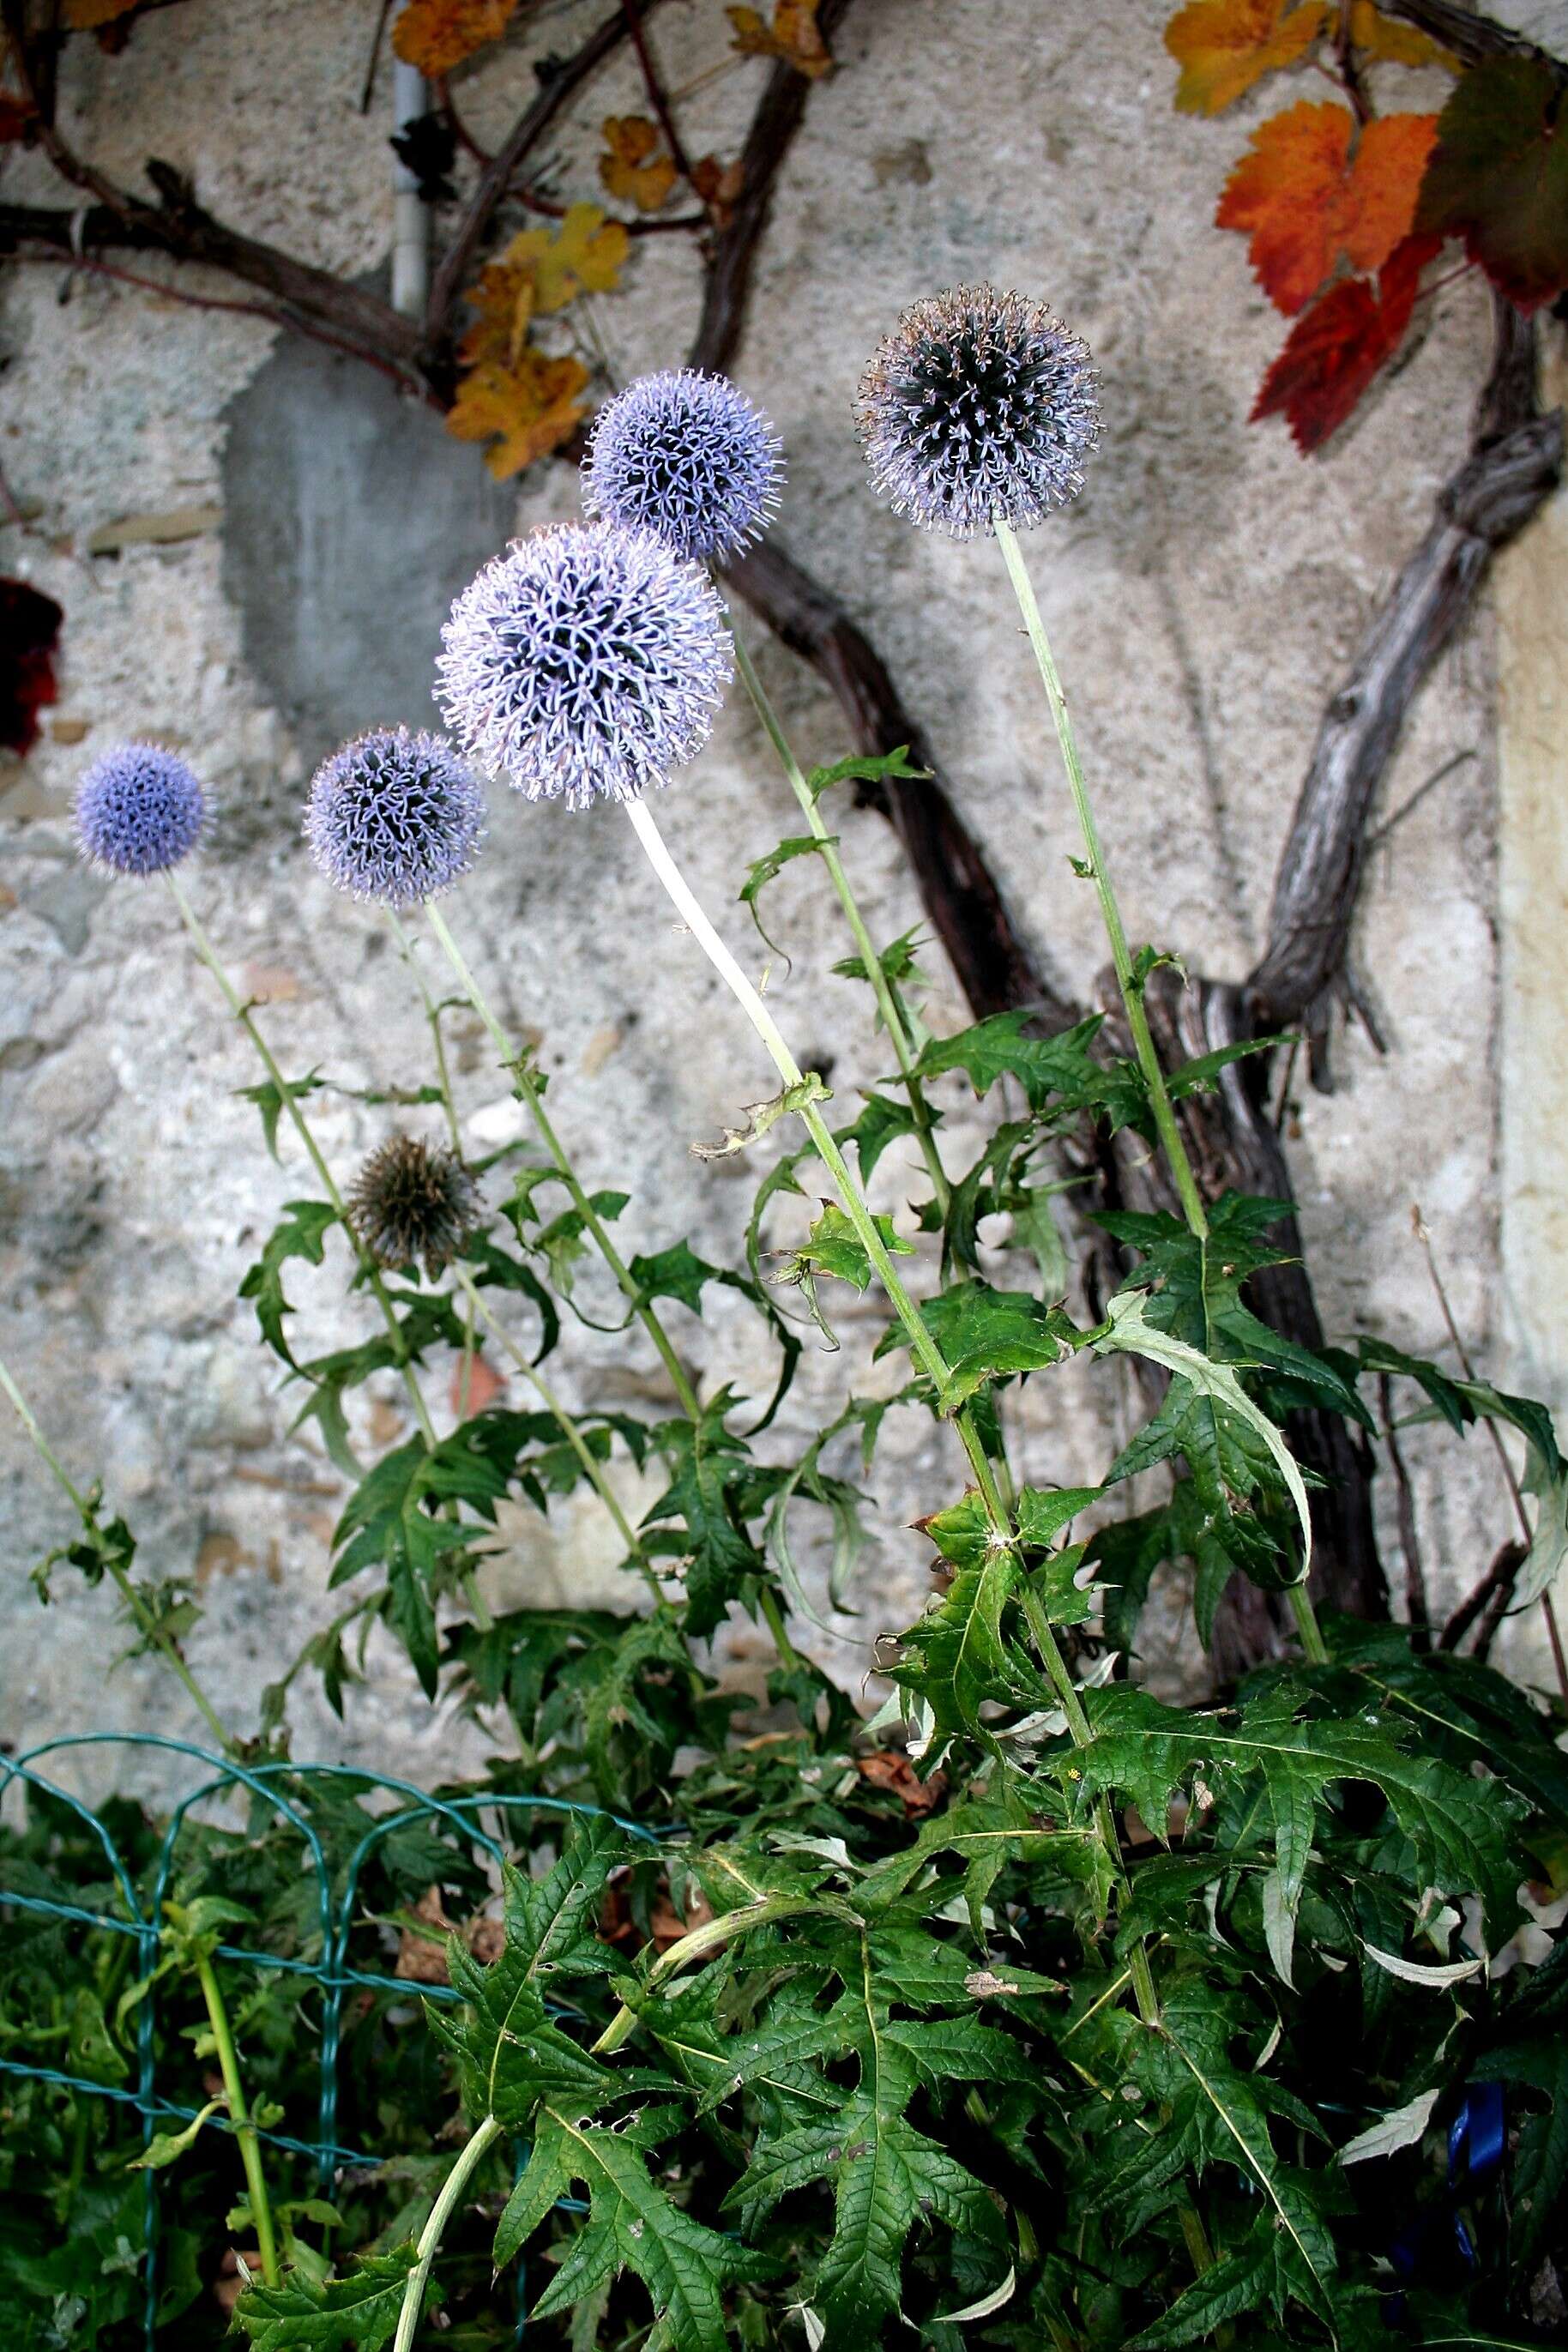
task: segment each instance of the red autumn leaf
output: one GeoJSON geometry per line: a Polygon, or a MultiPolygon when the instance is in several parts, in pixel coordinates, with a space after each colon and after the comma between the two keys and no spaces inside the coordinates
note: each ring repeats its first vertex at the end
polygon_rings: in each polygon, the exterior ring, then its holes
{"type": "Polygon", "coordinates": [[[1563,86],[1549,65],[1531,58],[1500,57],[1465,73],[1438,119],[1436,141],[1421,191],[1418,225],[1425,230],[1463,236],[1468,255],[1508,299],[1525,310],[1532,310],[1568,287],[1568,129],[1562,118],[1563,86]]]}
{"type": "Polygon", "coordinates": [[[1276,306],[1289,317],[1302,310],[1343,260],[1359,271],[1376,272],[1410,233],[1437,117],[1395,113],[1358,127],[1348,108],[1302,100],[1261,125],[1226,185],[1216,215],[1217,226],[1250,233],[1249,259],[1258,280],[1276,306]]]}
{"type": "Polygon", "coordinates": [[[38,737],[37,710],[58,698],[54,663],[64,611],[54,600],[17,578],[0,578],[0,745],[24,756],[38,737]]]}
{"type": "Polygon", "coordinates": [[[1347,420],[1377,374],[1401,344],[1412,316],[1421,270],[1441,247],[1441,238],[1414,234],[1394,251],[1375,279],[1352,277],[1334,286],[1300,319],[1265,377],[1252,412],[1252,421],[1282,414],[1301,453],[1310,454],[1347,420]]]}

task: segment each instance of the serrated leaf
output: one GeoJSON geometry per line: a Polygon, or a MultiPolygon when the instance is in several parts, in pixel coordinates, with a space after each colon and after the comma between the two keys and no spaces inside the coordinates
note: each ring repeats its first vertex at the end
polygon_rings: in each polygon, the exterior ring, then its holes
{"type": "Polygon", "coordinates": [[[1568,285],[1568,139],[1562,118],[1562,88],[1552,64],[1543,58],[1499,56],[1474,64],[1461,77],[1437,121],[1436,142],[1421,188],[1418,226],[1427,231],[1462,236],[1468,255],[1507,299],[1530,312],[1568,285]]]}
{"type": "Polygon", "coordinates": [[[1388,114],[1361,124],[1345,105],[1301,100],[1261,124],[1227,182],[1215,215],[1217,226],[1248,234],[1250,266],[1270,300],[1289,318],[1301,311],[1342,264],[1367,275],[1379,271],[1415,228],[1417,198],[1437,132],[1437,117],[1428,114],[1388,114]]]}
{"type": "Polygon", "coordinates": [[[846,782],[880,783],[890,780],[918,782],[930,780],[930,772],[910,765],[908,746],[902,746],[887,754],[853,755],[830,765],[812,768],[806,779],[813,800],[819,800],[825,793],[846,782]]]}
{"type": "Polygon", "coordinates": [[[746,881],[739,893],[739,902],[748,907],[757,931],[770,950],[780,955],[784,952],[765,930],[761,919],[759,905],[761,891],[790,864],[804,856],[819,854],[826,848],[837,845],[837,836],[787,836],[749,866],[746,881]]]}
{"type": "Polygon", "coordinates": [[[1292,66],[1301,58],[1323,31],[1330,13],[1323,0],[1193,0],[1173,16],[1164,30],[1164,46],[1181,68],[1174,103],[1178,110],[1213,115],[1231,105],[1266,74],[1292,66]]]}
{"type": "Polygon", "coordinates": [[[1398,2108],[1388,2110],[1339,2149],[1338,2160],[1342,2166],[1384,2158],[1420,2142],[1431,2122],[1434,2111],[1444,2093],[1441,2086],[1421,2094],[1398,2108]]]}
{"type": "Polygon", "coordinates": [[[283,1216],[265,1244],[260,1259],[247,1270],[239,1286],[239,1297],[252,1300],[263,1336],[275,1353],[292,1368],[298,1370],[284,1334],[284,1318],[293,1311],[283,1291],[282,1267],[295,1257],[318,1265],[322,1262],[326,1234],[339,1221],[337,1211],[329,1203],[312,1200],[286,1202],[283,1216]]]}
{"type": "Polygon", "coordinates": [[[797,1083],[787,1086],[768,1100],[744,1106],[744,1126],[726,1128],[722,1140],[716,1145],[692,1144],[689,1148],[693,1157],[705,1161],[726,1158],[756,1143],[784,1116],[803,1110],[808,1104],[830,1100],[832,1093],[816,1073],[807,1071],[797,1083]]]}
{"type": "MultiPolygon", "coordinates": [[[[1064,1309],[1046,1307],[1030,1293],[996,1290],[980,1280],[955,1285],[921,1306],[921,1318],[948,1365],[950,1379],[940,1402],[944,1410],[952,1411],[991,1381],[1024,1373],[1057,1363],[1077,1345],[1081,1336],[1064,1309]]],[[[900,1326],[889,1331],[875,1351],[878,1359],[908,1343],[900,1326]]]]}
{"type": "Polygon", "coordinates": [[[1034,1015],[1025,1009],[996,1014],[952,1036],[932,1041],[924,1048],[916,1066],[916,1076],[923,1079],[963,1069],[982,1096],[1004,1075],[1017,1077],[1034,1111],[1042,1111],[1053,1095],[1070,1104],[1094,1087],[1100,1073],[1089,1050],[1102,1024],[1103,1016],[1095,1015],[1065,1031],[1045,1037],[1025,1034],[1034,1015]]]}
{"type": "MultiPolygon", "coordinates": [[[[301,2268],[289,2274],[279,2287],[270,2288],[253,2277],[233,2308],[233,2327],[248,2336],[254,2352],[296,2352],[296,2347],[309,2347],[309,2352],[339,2352],[339,2347],[353,2347],[353,2352],[377,2352],[395,2330],[409,2277],[418,2260],[413,2243],[360,2259],[346,2275],[319,2283],[301,2268]]],[[[426,2289],[426,2306],[436,2290],[426,2289]]]]}

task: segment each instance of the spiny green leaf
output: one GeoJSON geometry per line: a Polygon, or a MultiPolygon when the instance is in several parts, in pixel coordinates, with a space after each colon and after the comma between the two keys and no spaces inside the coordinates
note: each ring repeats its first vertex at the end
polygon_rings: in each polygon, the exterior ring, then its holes
{"type": "Polygon", "coordinates": [[[293,1311],[283,1291],[282,1268],[289,1260],[299,1257],[315,1265],[322,1262],[326,1234],[339,1220],[337,1212],[330,1203],[313,1201],[297,1201],[286,1203],[283,1217],[264,1245],[260,1259],[247,1270],[239,1286],[239,1297],[253,1300],[263,1336],[277,1355],[296,1370],[294,1360],[284,1335],[283,1319],[293,1311]]]}
{"type": "Polygon", "coordinates": [[[891,780],[921,782],[929,780],[930,772],[910,765],[907,744],[885,754],[852,755],[829,766],[814,767],[809,772],[806,783],[814,800],[819,800],[826,792],[846,782],[880,783],[891,780]]]}
{"type": "MultiPolygon", "coordinates": [[[[353,2347],[353,2352],[375,2352],[395,2332],[409,2276],[418,2260],[413,2243],[360,2259],[346,2275],[319,2283],[301,2268],[289,2274],[279,2287],[270,2288],[254,2278],[234,2305],[233,2326],[248,2336],[254,2352],[295,2352],[295,2347],[307,2347],[310,2352],[340,2352],[340,2347],[353,2347]]],[[[433,2282],[425,2294],[426,2309],[436,2294],[433,2282]]]]}
{"type": "MultiPolygon", "coordinates": [[[[1053,1365],[1079,1343],[1081,1336],[1064,1309],[1046,1307],[1030,1293],[996,1290],[980,1280],[955,1285],[921,1306],[921,1318],[947,1362],[950,1377],[942,1402],[950,1411],[993,1381],[1053,1365]]],[[[900,1327],[892,1328],[875,1350],[878,1360],[908,1343],[900,1327]]]]}
{"type": "Polygon", "coordinates": [[[1017,1077],[1034,1111],[1042,1111],[1053,1095],[1070,1105],[1096,1082],[1100,1071],[1089,1051],[1104,1018],[1098,1014],[1048,1038],[1025,1034],[1034,1016],[1026,1009],[996,1014],[951,1037],[933,1041],[921,1053],[915,1074],[923,1079],[962,1068],[982,1096],[1005,1074],[1017,1077]]]}
{"type": "Polygon", "coordinates": [[[739,894],[740,902],[749,907],[759,935],[773,951],[781,955],[784,952],[767,933],[761,920],[759,907],[760,892],[779,875],[785,866],[805,856],[818,854],[826,847],[837,845],[837,835],[820,838],[811,835],[785,838],[748,867],[747,878],[739,894]]]}

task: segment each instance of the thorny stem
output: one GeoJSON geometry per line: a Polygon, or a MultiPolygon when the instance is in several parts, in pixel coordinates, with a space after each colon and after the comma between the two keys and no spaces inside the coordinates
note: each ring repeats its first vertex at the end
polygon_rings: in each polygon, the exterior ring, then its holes
{"type": "Polygon", "coordinates": [[[229,2116],[240,2153],[247,2188],[251,2218],[256,2229],[263,2280],[269,2288],[279,2286],[279,2275],[271,2210],[261,2164],[259,2146],[250,2119],[235,2046],[223,1997],[210,1957],[204,1955],[196,1958],[195,1970],[206,2008],[226,2098],[229,2116]]]}
{"type": "Polygon", "coordinates": [[[253,1016],[250,1006],[241,1000],[206,936],[176,876],[170,870],[163,876],[190,936],[197,956],[215,979],[234,1016],[255,1048],[275,1087],[361,1265],[365,1279],[379,1306],[400,1359],[398,1367],[427,1448],[437,1445],[436,1433],[416,1373],[404,1350],[403,1335],[379,1268],[360,1243],[349,1217],[346,1203],[295,1097],[253,1016]]]}
{"type": "Polygon", "coordinates": [[[739,674],[811,830],[852,933],[897,1060],[915,1125],[919,1146],[930,1175],[937,1205],[945,1221],[951,1202],[951,1191],[935,1139],[931,1108],[915,1069],[915,1055],[906,1020],[886,974],[834,842],[823,820],[816,799],[784,731],[743,640],[731,619],[731,631],[739,674]]]}
{"type": "Polygon", "coordinates": [[[524,1055],[512,1045],[489,1007],[438,908],[426,900],[425,913],[464,991],[489,1032],[503,1068],[508,1072],[574,1204],[620,1289],[653,1342],[669,1375],[682,1410],[694,1423],[700,1420],[701,1411],[696,1394],[657,1313],[647,1301],[584,1189],[545,1110],[524,1055]]]}
{"type": "MultiPolygon", "coordinates": [[[[1121,996],[1158,1135],[1173,1179],[1186,1223],[1201,1249],[1207,1247],[1208,1222],[1148,1023],[1142,985],[1135,973],[1118,903],[1104,855],[1062,686],[1024,557],[1012,527],[999,514],[994,517],[994,530],[1031,645],[1054,722],[1068,784],[1113,961],[1121,996]]],[[[1289,1603],[1306,1657],[1313,1664],[1327,1663],[1328,1653],[1304,1580],[1288,1588],[1289,1603]]]]}
{"type": "Polygon", "coordinates": [[[555,1421],[615,1525],[630,1559],[634,1561],[658,1602],[664,1599],[656,1570],[578,1424],[532,1362],[489,1307],[466,1267],[459,1265],[454,1269],[472,1311],[481,1319],[522,1377],[528,1381],[555,1421]]]}
{"type": "Polygon", "coordinates": [[[417,2262],[406,2283],[395,2336],[394,2352],[409,2352],[420,2318],[429,2274],[446,2227],[471,2174],[502,2130],[494,2116],[487,2116],[460,2150],[433,2207],[416,2246],[417,2262]]]}
{"type": "MultiPolygon", "coordinates": [[[[224,1753],[236,1754],[238,1744],[216,1714],[168,1630],[161,1624],[121,1565],[106,1559],[105,1565],[129,1613],[142,1633],[179,1679],[224,1753]]],[[[11,1402],[34,1448],[89,1530],[95,1526],[91,1505],[65,1470],[4,1361],[0,1360],[0,1389],[11,1402]]]]}

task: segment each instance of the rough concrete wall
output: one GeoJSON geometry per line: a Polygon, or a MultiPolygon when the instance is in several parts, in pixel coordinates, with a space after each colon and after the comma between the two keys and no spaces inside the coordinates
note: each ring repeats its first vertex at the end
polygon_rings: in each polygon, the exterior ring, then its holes
{"type": "MultiPolygon", "coordinates": [[[[213,785],[221,816],[193,882],[203,917],[264,1013],[284,1063],[378,1087],[422,1076],[424,1039],[412,993],[375,917],[333,898],[300,856],[295,824],[310,760],[353,725],[420,713],[443,599],[506,529],[572,511],[570,474],[544,466],[498,499],[475,456],[350,363],[279,347],[265,326],[148,297],[50,268],[13,272],[4,288],[4,466],[42,536],[6,535],[4,557],[66,605],[65,690],[51,740],[0,782],[0,1335],[75,1471],[102,1470],[153,1563],[198,1570],[208,1612],[192,1656],[236,1714],[326,1610],[326,1538],[342,1489],[259,1350],[235,1285],[301,1169],[267,1163],[236,1088],[256,1076],[157,887],[107,887],[75,866],[64,814],[82,760],[128,731],[177,740],[213,785]],[[117,516],[212,501],[223,525],[189,543],[86,558],[89,534],[117,516]]],[[[1246,969],[1322,701],[1464,440],[1489,342],[1484,299],[1465,281],[1436,296],[1417,351],[1325,460],[1310,465],[1246,414],[1281,328],[1248,278],[1240,243],[1208,227],[1220,179],[1279,85],[1212,124],[1173,115],[1158,0],[858,0],[780,189],[739,374],[779,421],[791,473],[781,531],[868,621],[961,782],[964,809],[1048,970],[1085,994],[1102,957],[1091,897],[1070,876],[1071,818],[994,551],[918,536],[870,500],[851,435],[848,401],[866,351],[908,299],[979,275],[1044,292],[1095,345],[1108,429],[1087,496],[1029,547],[1132,927],[1221,974],[1246,969]]],[[[1418,1197],[1446,1259],[1458,1314],[1485,1360],[1495,1288],[1491,645],[1484,620],[1441,665],[1406,734],[1389,788],[1395,807],[1456,750],[1475,752],[1373,857],[1355,954],[1390,1042],[1383,1057],[1354,1030],[1335,1044],[1339,1092],[1304,1096],[1290,1132],[1304,1224],[1327,1321],[1436,1352],[1443,1334],[1408,1226],[1418,1197]]],[[[634,1244],[737,1255],[751,1171],[688,1155],[768,1084],[740,1017],[668,919],[621,817],[541,813],[496,790],[488,852],[452,917],[508,1018],[542,1032],[561,1125],[598,1181],[630,1174],[634,1244]]],[[[190,7],[146,19],[122,59],[72,50],[72,129],[122,179],[151,152],[179,163],[215,212],[342,271],[376,271],[390,234],[384,122],[356,114],[368,12],[343,0],[262,0],[244,12],[190,7]]],[[[188,1727],[154,1671],[104,1672],[118,1644],[105,1598],[61,1587],[41,1620],[24,1571],[67,1528],[60,1506],[8,1420],[0,1423],[0,1726],[10,1741],[95,1724],[188,1727]]],[[[793,816],[755,726],[735,707],[658,814],[714,909],[793,816]]],[[[826,899],[798,867],[777,886],[774,1005],[802,1059],[867,1079],[881,1067],[858,994],[824,974],[843,946],[826,899]]],[[[906,1522],[955,1492],[960,1468],[942,1435],[909,1427],[887,1451],[855,1642],[831,1652],[847,1679],[865,1671],[864,1638],[919,1606],[926,1549],[906,1522]]],[[[343,1728],[301,1687],[296,1750],[447,1769],[485,1752],[482,1736],[426,1709],[392,1651],[378,1648],[343,1728]]],[[[1475,1575],[1504,1528],[1489,1454],[1418,1434],[1411,1447],[1427,1544],[1447,1591],[1475,1575]]],[[[694,320],[694,269],[678,240],[650,239],[595,321],[620,376],[679,354],[694,320]]],[[[1029,1476],[1075,1481],[1102,1468],[1121,1411],[1108,1374],[1076,1370],[1034,1388],[1021,1419],[1029,1476]]],[[[889,936],[920,913],[890,835],[875,817],[845,813],[846,851],[878,930],[889,936]]],[[[761,665],[805,754],[845,749],[837,709],[795,663],[769,646],[761,665]]],[[[763,1377],[750,1322],[719,1308],[679,1334],[704,1383],[763,1377]]],[[[597,1531],[576,1525],[545,1559],[535,1522],[494,1573],[510,1594],[587,1574],[597,1531]]],[[[589,185],[597,121],[639,103],[624,63],[593,85],[558,142],[572,187],[589,185]]],[[[572,1349],[577,1395],[658,1394],[639,1350],[588,1339],[572,1349]]],[[[531,88],[527,43],[463,89],[478,136],[498,138],[531,88]]],[[[752,68],[716,79],[691,102],[693,146],[731,152],[755,88],[752,68]]],[[[300,1345],[324,1348],[364,1327],[337,1295],[342,1265],[297,1277],[300,1345]]],[[[458,1049],[468,1132],[493,1145],[513,1118],[476,1032],[458,1049]]],[[[713,56],[716,9],[662,13],[658,39],[678,85],[713,56]]],[[[316,1123],[340,1171],[382,1135],[389,1114],[324,1096],[316,1123]]],[[[783,1439],[839,1387],[868,1318],[849,1312],[845,1356],[809,1359],[783,1439]]],[[[12,157],[6,188],[58,200],[37,164],[12,157]]],[[[958,1026],[962,1002],[939,970],[931,1018],[958,1026]]],[[[369,1407],[379,1436],[402,1424],[392,1389],[369,1407]]],[[[547,24],[558,48],[585,15],[547,24]]]]}

